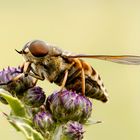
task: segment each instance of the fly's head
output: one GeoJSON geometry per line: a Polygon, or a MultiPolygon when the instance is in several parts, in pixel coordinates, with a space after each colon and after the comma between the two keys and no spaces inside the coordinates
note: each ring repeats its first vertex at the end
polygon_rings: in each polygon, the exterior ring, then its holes
{"type": "Polygon", "coordinates": [[[46,43],[46,42],[39,40],[34,40],[36,41],[31,41],[26,44],[21,51],[19,51],[15,50],[20,54],[22,54],[25,60],[25,61],[29,61],[35,63],[42,61],[45,59],[46,60],[50,58],[51,57],[53,57],[60,56],[62,52],[57,48],[46,43]]]}

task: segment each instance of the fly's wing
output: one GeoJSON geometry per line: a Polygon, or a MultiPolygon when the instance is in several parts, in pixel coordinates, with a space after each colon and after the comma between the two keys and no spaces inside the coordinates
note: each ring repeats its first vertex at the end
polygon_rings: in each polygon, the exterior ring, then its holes
{"type": "Polygon", "coordinates": [[[117,56],[113,55],[115,56],[111,55],[92,55],[78,54],[77,55],[68,53],[68,54],[65,53],[64,57],[73,58],[90,58],[104,60],[113,62],[122,64],[133,65],[140,65],[140,56],[128,55],[115,55],[117,56]]]}

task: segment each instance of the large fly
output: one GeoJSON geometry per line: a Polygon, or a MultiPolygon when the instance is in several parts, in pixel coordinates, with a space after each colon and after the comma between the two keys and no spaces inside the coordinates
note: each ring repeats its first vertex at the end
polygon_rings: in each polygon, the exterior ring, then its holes
{"type": "Polygon", "coordinates": [[[13,79],[14,80],[18,79],[21,75],[29,75],[35,78],[40,80],[44,80],[46,79],[52,83],[56,83],[57,85],[61,86],[61,89],[65,89],[64,88],[75,91],[78,93],[82,93],[82,95],[99,100],[103,102],[105,102],[108,100],[108,96],[107,91],[100,76],[97,72],[91,65],[79,58],[91,58],[109,61],[122,64],[135,65],[140,65],[140,56],[126,55],[113,56],[105,55],[95,55],[77,54],[73,54],[69,52],[63,51],[60,49],[56,47],[39,40],[34,40],[36,41],[31,41],[27,43],[21,51],[19,51],[15,50],[24,57],[25,61],[23,65],[23,73],[18,75],[18,76],[13,79]]]}

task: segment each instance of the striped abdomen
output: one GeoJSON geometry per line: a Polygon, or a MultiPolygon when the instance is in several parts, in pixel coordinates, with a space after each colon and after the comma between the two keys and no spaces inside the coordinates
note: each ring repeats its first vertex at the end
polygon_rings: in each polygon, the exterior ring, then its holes
{"type": "MultiPolygon", "coordinates": [[[[80,59],[74,59],[72,60],[76,62],[74,64],[68,71],[68,77],[65,86],[67,89],[74,90],[78,93],[79,91],[81,94],[82,90],[82,79],[81,68],[80,68],[82,65],[83,70],[84,68],[85,78],[85,95],[88,97],[93,98],[99,100],[103,102],[106,102],[107,100],[107,92],[101,79],[97,72],[87,63],[80,59]],[[79,66],[80,63],[81,66],[79,66]]],[[[64,75],[64,71],[62,71],[58,76],[58,77],[54,82],[60,86],[63,79],[64,75]]]]}

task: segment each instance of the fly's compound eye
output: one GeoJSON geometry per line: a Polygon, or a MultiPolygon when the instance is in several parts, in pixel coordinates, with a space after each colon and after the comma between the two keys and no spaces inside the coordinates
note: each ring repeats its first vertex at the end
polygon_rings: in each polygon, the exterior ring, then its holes
{"type": "Polygon", "coordinates": [[[49,48],[45,42],[38,40],[34,41],[28,46],[28,48],[33,56],[38,57],[43,57],[47,55],[49,51],[49,48]]]}

